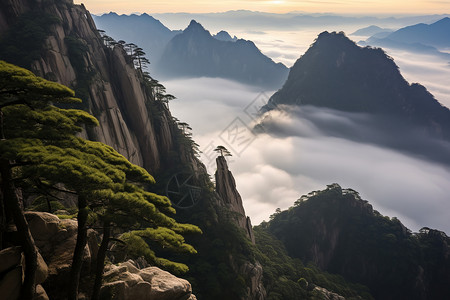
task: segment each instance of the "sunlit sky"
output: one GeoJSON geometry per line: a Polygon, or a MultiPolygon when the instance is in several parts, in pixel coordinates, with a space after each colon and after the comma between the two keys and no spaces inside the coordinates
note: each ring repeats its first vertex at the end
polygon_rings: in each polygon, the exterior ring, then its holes
{"type": "Polygon", "coordinates": [[[232,10],[247,10],[278,13],[285,13],[293,11],[298,11],[312,13],[371,14],[438,14],[450,11],[450,0],[361,0],[288,0],[282,1],[260,0],[222,0],[218,1],[202,0],[181,1],[177,0],[168,1],[130,0],[126,1],[122,0],[75,0],[75,3],[84,3],[88,10],[92,13],[98,14],[113,11],[118,13],[127,14],[138,12],[156,13],[175,12],[201,13],[212,12],[222,12],[232,10]]]}

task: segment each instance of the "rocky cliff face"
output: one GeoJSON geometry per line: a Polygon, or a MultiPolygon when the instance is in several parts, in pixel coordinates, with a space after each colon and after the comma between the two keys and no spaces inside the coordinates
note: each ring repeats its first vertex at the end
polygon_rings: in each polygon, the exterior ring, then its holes
{"type": "MultiPolygon", "coordinates": [[[[230,213],[230,219],[234,222],[237,227],[243,229],[248,239],[250,239],[253,244],[255,244],[255,238],[250,218],[246,216],[241,196],[237,190],[235,180],[231,172],[228,168],[226,160],[224,156],[218,156],[216,160],[217,168],[215,175],[216,183],[216,193],[220,196],[219,205],[225,207],[230,213]]],[[[237,272],[248,276],[249,280],[247,295],[242,299],[249,299],[260,300],[265,299],[266,295],[265,289],[262,283],[262,278],[263,270],[261,264],[257,261],[253,263],[249,262],[246,262],[237,267],[233,257],[230,257],[231,263],[237,272]]]]}
{"type": "Polygon", "coordinates": [[[229,209],[230,211],[235,213],[232,217],[235,221],[237,226],[241,228],[245,231],[248,238],[255,244],[255,240],[252,227],[250,218],[246,216],[243,205],[242,199],[239,193],[236,188],[236,184],[234,178],[232,174],[229,170],[226,160],[224,156],[220,156],[216,158],[217,165],[217,169],[215,174],[216,184],[216,191],[221,198],[222,202],[221,204],[229,209]]]}
{"type": "Polygon", "coordinates": [[[60,20],[53,24],[50,28],[39,58],[28,67],[39,76],[53,80],[73,88],[78,92],[77,96],[83,98],[84,104],[94,116],[98,118],[100,126],[89,131],[86,137],[105,143],[113,147],[133,163],[144,167],[152,173],[159,170],[161,166],[167,159],[166,154],[173,150],[174,126],[176,127],[168,110],[163,108],[156,117],[149,114],[146,104],[155,100],[143,83],[142,73],[134,69],[132,61],[122,48],[105,46],[89,13],[83,5],[74,5],[72,1],[49,1],[45,2],[29,0],[7,0],[2,6],[0,17],[1,31],[5,32],[16,23],[25,14],[31,11],[56,17],[60,20]]]}
{"type": "MultiPolygon", "coordinates": [[[[45,17],[50,16],[53,21],[46,31],[42,47],[36,45],[38,55],[26,67],[43,77],[59,82],[75,89],[77,96],[83,98],[83,107],[95,116],[100,122],[100,126],[83,132],[84,137],[106,143],[116,149],[133,163],[144,167],[153,175],[157,175],[157,183],[161,185],[159,178],[172,175],[165,173],[189,167],[200,178],[208,177],[204,167],[195,157],[189,142],[178,128],[169,111],[163,103],[156,101],[151,89],[147,87],[142,73],[134,68],[132,60],[120,46],[106,46],[98,32],[89,13],[83,5],[74,5],[72,1],[4,0],[0,5],[0,39],[7,35],[22,20],[31,12],[45,17]]],[[[244,228],[249,238],[252,239],[251,225],[245,216],[240,198],[221,199],[214,193],[212,197],[206,196],[196,208],[199,214],[193,216],[192,211],[178,212],[177,219],[183,214],[193,218],[188,221],[194,224],[202,224],[202,231],[209,225],[220,229],[222,221],[228,223],[228,216],[238,212],[237,225],[244,228]],[[219,208],[212,217],[206,205],[211,205],[219,208]],[[207,221],[197,216],[208,213],[207,221]]],[[[265,299],[261,282],[262,270],[260,264],[248,262],[244,255],[226,245],[219,247],[222,252],[221,263],[233,264],[230,273],[225,276],[231,282],[242,284],[247,293],[241,299],[265,299]]],[[[201,244],[209,245],[221,238],[220,233],[213,232],[206,241],[206,234],[200,237],[196,247],[201,244]]],[[[228,195],[237,194],[231,174],[223,179],[228,195]]],[[[240,234],[230,230],[227,239],[238,244],[241,240],[240,234]]],[[[64,255],[59,264],[64,264],[64,270],[68,270],[71,259],[64,255]]],[[[59,285],[51,271],[46,285],[59,285]]],[[[196,184],[207,190],[210,183],[199,179],[196,184]]],[[[202,290],[205,299],[210,299],[211,291],[207,287],[202,290]]],[[[220,290],[228,288],[227,283],[217,280],[220,290]]],[[[200,263],[209,264],[211,258],[207,257],[200,263]]],[[[50,257],[49,268],[53,271],[53,262],[50,257]]],[[[226,163],[221,168],[228,171],[226,163]]],[[[210,252],[205,251],[204,255],[208,256],[210,252]]],[[[236,289],[234,285],[230,290],[236,289]]]]}

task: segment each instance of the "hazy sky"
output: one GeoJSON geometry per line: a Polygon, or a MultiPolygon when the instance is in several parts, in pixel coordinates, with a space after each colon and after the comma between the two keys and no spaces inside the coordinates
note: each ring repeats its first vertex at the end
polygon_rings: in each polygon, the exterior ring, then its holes
{"type": "Polygon", "coordinates": [[[277,13],[284,13],[294,11],[298,11],[318,13],[330,12],[331,13],[344,13],[349,14],[353,13],[376,14],[428,14],[441,13],[446,11],[450,11],[450,1],[446,0],[360,0],[289,0],[281,1],[259,0],[243,0],[239,1],[233,0],[209,1],[201,0],[182,1],[176,0],[169,1],[127,0],[75,0],[75,3],[84,3],[88,10],[92,13],[106,13],[111,11],[128,14],[135,12],[160,13],[169,12],[188,12],[192,13],[211,12],[220,12],[241,9],[277,13]]]}

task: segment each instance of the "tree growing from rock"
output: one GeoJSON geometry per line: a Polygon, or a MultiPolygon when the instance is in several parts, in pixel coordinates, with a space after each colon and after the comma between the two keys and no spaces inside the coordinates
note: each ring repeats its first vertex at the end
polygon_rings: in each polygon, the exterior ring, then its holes
{"type": "Polygon", "coordinates": [[[82,101],[73,97],[75,93],[66,87],[40,78],[28,71],[0,61],[0,103],[2,139],[0,143],[0,165],[3,200],[6,215],[1,217],[3,221],[10,213],[22,239],[27,264],[21,299],[32,299],[35,287],[34,283],[37,260],[36,248],[24,217],[20,201],[16,194],[15,181],[44,182],[50,188],[59,183],[78,195],[78,230],[71,271],[68,299],[77,299],[83,252],[87,241],[87,223],[89,214],[96,214],[102,217],[105,225],[104,239],[108,242],[109,236],[108,229],[115,224],[126,225],[135,230],[140,230],[160,243],[182,251],[195,252],[193,248],[185,243],[181,234],[200,231],[197,227],[179,223],[165,214],[175,213],[168,199],[145,190],[145,185],[154,183],[153,177],[144,169],[132,164],[112,148],[101,143],[89,141],[76,137],[76,133],[82,130],[82,125],[98,125],[97,120],[87,113],[79,110],[58,108],[52,103],[70,103],[82,101]],[[15,174],[20,174],[20,178],[16,178],[15,174]]]}
{"type": "Polygon", "coordinates": [[[85,112],[72,110],[60,110],[50,103],[77,102],[71,90],[63,86],[38,77],[26,70],[4,62],[0,60],[0,106],[2,139],[0,143],[0,166],[2,198],[2,231],[7,222],[13,221],[17,228],[17,232],[20,237],[22,246],[24,250],[26,267],[21,292],[21,299],[32,299],[35,291],[35,274],[37,266],[37,254],[35,244],[22,210],[23,205],[17,193],[15,184],[18,173],[22,177],[27,176],[21,173],[25,167],[30,167],[32,163],[25,157],[27,151],[34,154],[45,148],[44,143],[48,146],[61,140],[67,132],[76,132],[81,130],[80,123],[95,124],[96,120],[85,112]]]}
{"type": "Polygon", "coordinates": [[[221,156],[232,156],[231,152],[225,147],[221,145],[217,146],[214,150],[215,151],[221,156]]]}

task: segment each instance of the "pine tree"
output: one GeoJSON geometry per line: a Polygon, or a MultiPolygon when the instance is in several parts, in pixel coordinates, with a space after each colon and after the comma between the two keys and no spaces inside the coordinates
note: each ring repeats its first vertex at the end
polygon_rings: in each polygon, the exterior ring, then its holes
{"type": "MultiPolygon", "coordinates": [[[[22,294],[22,299],[31,299],[34,293],[34,282],[37,260],[36,249],[21,208],[20,201],[16,195],[12,170],[17,167],[20,172],[20,177],[30,183],[39,182],[50,188],[62,182],[66,189],[78,195],[78,229],[76,246],[74,252],[70,278],[69,299],[77,299],[83,252],[87,241],[87,222],[89,213],[100,215],[105,223],[103,250],[107,245],[109,237],[108,228],[114,225],[127,226],[139,233],[145,232],[157,239],[160,244],[170,246],[175,250],[196,252],[191,246],[184,243],[184,239],[180,234],[200,231],[196,226],[180,224],[165,214],[175,213],[168,199],[145,190],[143,186],[154,183],[153,177],[144,169],[132,164],[112,148],[99,142],[88,141],[75,136],[84,126],[97,125],[97,120],[84,111],[69,109],[60,109],[52,104],[80,102],[71,90],[59,84],[47,81],[26,70],[0,61],[0,111],[2,118],[0,126],[2,137],[0,145],[0,168],[2,179],[3,202],[7,218],[10,211],[22,239],[27,265],[22,294]]],[[[98,269],[101,285],[101,274],[103,270],[100,265],[98,269]]],[[[104,264],[104,257],[100,263],[104,264]]]]}
{"type": "Polygon", "coordinates": [[[22,204],[16,191],[13,169],[30,163],[21,159],[24,149],[32,147],[43,147],[43,141],[56,141],[62,138],[63,134],[58,131],[59,126],[65,133],[81,131],[80,123],[87,123],[95,124],[96,120],[86,113],[72,110],[62,111],[49,103],[78,102],[72,91],[66,87],[40,78],[26,70],[4,62],[0,60],[0,131],[1,135],[0,148],[0,168],[2,197],[1,210],[2,235],[7,223],[12,220],[15,224],[24,251],[26,264],[24,282],[21,291],[21,299],[32,299],[35,291],[35,274],[37,266],[37,253],[34,241],[23,213],[22,204]]]}

